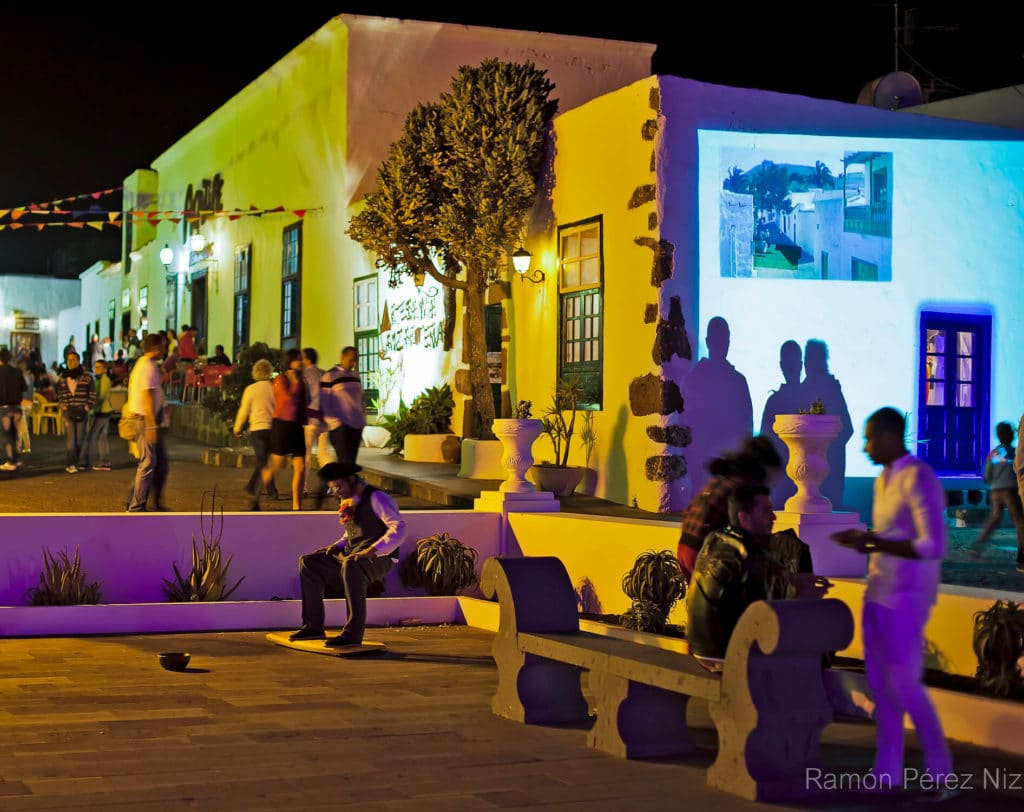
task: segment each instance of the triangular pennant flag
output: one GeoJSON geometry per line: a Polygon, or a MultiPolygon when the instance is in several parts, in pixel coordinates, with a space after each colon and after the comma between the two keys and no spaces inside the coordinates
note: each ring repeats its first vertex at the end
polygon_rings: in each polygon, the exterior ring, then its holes
{"type": "Polygon", "coordinates": [[[272,209],[268,209],[267,211],[271,213],[282,212],[286,211],[283,205],[280,205],[272,209]]]}
{"type": "Polygon", "coordinates": [[[41,207],[38,205],[34,203],[33,203],[28,206],[28,211],[33,212],[39,211],[41,207]]]}
{"type": "Polygon", "coordinates": [[[0,218],[5,217],[10,211],[10,209],[0,209],[0,218]]]}
{"type": "Polygon", "coordinates": [[[168,217],[167,219],[175,225],[180,224],[183,218],[179,217],[168,217]]]}
{"type": "Polygon", "coordinates": [[[4,230],[8,226],[5,224],[0,224],[0,231],[4,230]]]}
{"type": "Polygon", "coordinates": [[[18,220],[26,213],[26,209],[23,207],[22,207],[11,210],[11,218],[14,220],[18,220]]]}
{"type": "Polygon", "coordinates": [[[52,214],[59,215],[67,215],[73,213],[69,210],[65,210],[57,208],[52,209],[52,214]]]}
{"type": "Polygon", "coordinates": [[[98,200],[102,195],[104,193],[98,192],[94,192],[88,195],[88,196],[98,200]]]}
{"type": "Polygon", "coordinates": [[[25,224],[17,223],[11,223],[9,227],[13,230],[15,229],[19,229],[25,226],[23,225],[25,224]]]}
{"type": "Polygon", "coordinates": [[[46,223],[36,223],[38,224],[34,224],[38,231],[42,231],[47,225],[46,223]]]}
{"type": "Polygon", "coordinates": [[[108,212],[108,221],[112,223],[118,219],[120,215],[120,212],[108,212]]]}
{"type": "Polygon", "coordinates": [[[303,219],[307,211],[306,209],[301,209],[299,210],[292,210],[293,214],[299,218],[303,219]]]}
{"type": "Polygon", "coordinates": [[[101,232],[104,224],[102,221],[87,221],[86,224],[87,225],[95,229],[101,232]]]}
{"type": "Polygon", "coordinates": [[[80,229],[84,228],[85,224],[84,222],[70,222],[65,225],[70,227],[80,229]]]}
{"type": "Polygon", "coordinates": [[[379,329],[379,333],[383,333],[388,331],[391,329],[391,325],[388,308],[388,304],[385,300],[384,308],[379,329]]]}
{"type": "Polygon", "coordinates": [[[240,218],[244,214],[230,214],[232,215],[228,215],[229,222],[230,221],[234,221],[240,218]]]}

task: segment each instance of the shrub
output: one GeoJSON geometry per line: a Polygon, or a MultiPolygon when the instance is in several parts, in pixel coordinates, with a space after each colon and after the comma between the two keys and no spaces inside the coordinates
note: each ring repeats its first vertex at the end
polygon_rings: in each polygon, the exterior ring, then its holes
{"type": "Polygon", "coordinates": [[[282,372],[285,368],[284,350],[273,348],[262,342],[258,342],[240,351],[236,360],[235,366],[231,373],[223,377],[220,389],[210,390],[204,397],[203,406],[229,424],[233,424],[245,388],[253,382],[252,371],[255,362],[264,358],[270,361],[276,372],[282,372]]]}
{"type": "Polygon", "coordinates": [[[392,453],[398,453],[403,449],[405,436],[409,434],[446,434],[451,432],[451,421],[454,410],[454,398],[450,385],[446,383],[439,387],[432,387],[417,396],[410,407],[400,400],[399,407],[394,414],[384,416],[380,424],[389,432],[390,436],[385,446],[393,449],[392,453]]]}
{"type": "Polygon", "coordinates": [[[1024,653],[1024,605],[1010,600],[999,600],[989,608],[975,613],[974,619],[973,647],[979,664],[975,675],[980,688],[997,696],[1006,697],[1020,690],[1023,684],[1019,661],[1024,653]]]}
{"type": "Polygon", "coordinates": [[[203,494],[200,515],[202,539],[202,551],[198,548],[194,533],[192,539],[192,566],[187,576],[183,575],[176,563],[172,564],[175,580],[164,579],[163,590],[168,602],[190,602],[227,600],[244,579],[244,575],[229,587],[228,571],[233,557],[223,561],[220,545],[223,528],[223,506],[218,517],[216,511],[216,488],[210,495],[210,513],[206,516],[206,500],[209,492],[203,494]],[[209,523],[210,538],[207,537],[207,519],[209,523]],[[219,517],[216,535],[214,529],[219,517]]]}
{"type": "Polygon", "coordinates": [[[686,587],[681,568],[674,552],[666,550],[661,552],[647,551],[639,555],[630,571],[625,574],[622,581],[622,587],[625,594],[635,601],[651,602],[660,609],[666,620],[677,601],[685,595],[686,587]]]}
{"type": "Polygon", "coordinates": [[[430,596],[454,595],[477,583],[476,566],[478,555],[475,549],[467,547],[459,540],[451,537],[446,531],[429,537],[419,539],[415,545],[415,550],[404,559],[400,569],[400,577],[403,585],[408,589],[424,588],[430,596]]]}

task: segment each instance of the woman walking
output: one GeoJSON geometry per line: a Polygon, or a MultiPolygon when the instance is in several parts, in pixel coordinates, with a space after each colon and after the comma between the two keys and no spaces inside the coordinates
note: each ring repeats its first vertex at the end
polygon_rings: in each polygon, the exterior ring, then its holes
{"type": "MultiPolygon", "coordinates": [[[[286,457],[291,456],[293,469],[292,486],[292,510],[301,510],[301,504],[305,465],[305,449],[304,430],[307,395],[302,373],[301,353],[296,348],[286,351],[287,369],[273,381],[275,403],[272,418],[270,442],[270,462],[262,469],[261,478],[265,489],[271,489],[274,473],[284,465],[286,457]]],[[[259,493],[253,496],[250,510],[260,510],[259,493]]]]}
{"type": "MultiPolygon", "coordinates": [[[[272,421],[275,404],[274,386],[271,382],[273,367],[268,359],[258,359],[253,366],[252,373],[253,383],[248,385],[243,392],[241,403],[234,422],[233,432],[236,437],[242,437],[246,423],[255,455],[254,470],[245,488],[250,497],[258,497],[262,487],[262,471],[267,466],[270,448],[272,421]]],[[[277,491],[272,478],[267,493],[271,499],[277,499],[277,491]]]]}

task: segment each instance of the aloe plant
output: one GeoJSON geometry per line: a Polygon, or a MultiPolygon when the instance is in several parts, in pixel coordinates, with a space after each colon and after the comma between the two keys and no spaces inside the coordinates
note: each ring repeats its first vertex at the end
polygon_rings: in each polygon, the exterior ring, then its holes
{"type": "Polygon", "coordinates": [[[229,587],[228,572],[233,556],[223,560],[220,544],[223,528],[223,506],[217,516],[216,493],[216,488],[211,492],[203,492],[200,516],[201,525],[202,547],[200,551],[194,533],[192,539],[192,567],[186,576],[179,570],[176,563],[172,564],[175,580],[164,579],[163,590],[168,602],[226,601],[244,580],[244,575],[229,587]],[[206,510],[206,499],[210,494],[210,507],[208,517],[206,510]],[[209,538],[206,534],[209,527],[209,538]]]}
{"type": "Polygon", "coordinates": [[[667,550],[659,552],[649,550],[639,555],[630,571],[625,574],[622,581],[622,587],[625,594],[635,601],[648,601],[658,607],[667,619],[673,607],[685,594],[686,586],[678,560],[675,553],[667,550]]]}
{"type": "Polygon", "coordinates": [[[1024,652],[1024,605],[1010,600],[999,600],[989,608],[975,613],[974,620],[973,648],[979,664],[975,675],[980,688],[997,696],[1006,697],[1024,687],[1019,662],[1024,652]]]}
{"type": "Polygon", "coordinates": [[[417,540],[414,552],[404,559],[399,574],[403,585],[408,589],[425,588],[429,596],[454,595],[477,583],[476,564],[478,555],[476,550],[467,546],[445,532],[417,540]]]}
{"type": "Polygon", "coordinates": [[[87,604],[92,605],[100,603],[102,581],[89,582],[86,574],[81,566],[79,548],[76,546],[73,558],[65,551],[55,554],[43,549],[44,567],[40,575],[39,585],[28,590],[26,596],[30,606],[63,606],[87,604]]]}
{"type": "Polygon", "coordinates": [[[659,606],[652,601],[636,600],[626,612],[621,615],[620,622],[624,627],[629,629],[657,634],[661,634],[666,631],[667,619],[659,606]]]}

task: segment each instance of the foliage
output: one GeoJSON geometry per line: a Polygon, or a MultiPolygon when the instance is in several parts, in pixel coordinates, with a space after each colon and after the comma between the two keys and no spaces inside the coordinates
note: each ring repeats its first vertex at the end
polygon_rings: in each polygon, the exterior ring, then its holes
{"type": "Polygon", "coordinates": [[[585,466],[589,469],[591,457],[596,443],[597,436],[594,413],[590,411],[583,411],[583,425],[580,432],[580,441],[585,453],[585,466]]]}
{"type": "Polygon", "coordinates": [[[373,413],[378,416],[378,420],[386,414],[388,406],[396,389],[400,386],[404,376],[404,358],[398,355],[397,359],[385,358],[381,359],[377,370],[368,374],[368,388],[377,392],[377,397],[371,399],[373,413]]]}
{"type": "Polygon", "coordinates": [[[448,382],[439,387],[432,387],[417,395],[410,408],[400,399],[398,410],[393,414],[384,416],[380,423],[389,433],[389,438],[385,446],[393,449],[393,454],[403,450],[406,434],[446,434],[451,432],[451,421],[454,410],[454,396],[448,382]]]}
{"type": "Polygon", "coordinates": [[[513,410],[513,419],[532,419],[532,401],[523,400],[519,400],[513,410]]]}
{"type": "Polygon", "coordinates": [[[175,580],[164,579],[163,590],[168,602],[190,602],[227,600],[244,579],[244,575],[229,588],[228,571],[233,557],[222,562],[220,543],[223,530],[223,505],[218,509],[216,503],[216,488],[211,492],[203,492],[200,515],[202,542],[202,551],[198,548],[196,538],[192,535],[192,567],[186,578],[179,570],[175,562],[173,566],[175,580]],[[206,501],[208,493],[210,497],[209,515],[206,512],[206,501]],[[209,529],[209,538],[207,534],[207,521],[209,529]]]}
{"type": "Polygon", "coordinates": [[[554,87],[545,72],[530,63],[509,63],[489,58],[476,67],[462,66],[437,102],[417,105],[407,116],[401,137],[390,146],[388,157],[378,170],[375,190],[366,196],[363,208],[351,220],[346,233],[377,258],[377,267],[390,271],[390,285],[397,286],[403,277],[427,274],[450,289],[462,290],[465,316],[465,355],[469,365],[473,434],[489,440],[494,413],[486,356],[484,297],[487,288],[508,265],[509,247],[520,243],[528,215],[536,202],[539,181],[544,164],[547,127],[558,105],[548,97],[554,87]]]}
{"type": "Polygon", "coordinates": [[[976,673],[978,684],[984,690],[1000,697],[1006,697],[1022,688],[1022,678],[1019,661],[1024,653],[1024,605],[1010,600],[999,600],[989,608],[975,613],[974,620],[973,648],[979,664],[976,673]]]}
{"type": "Polygon", "coordinates": [[[568,467],[568,461],[571,439],[574,433],[578,405],[585,395],[585,388],[580,377],[576,375],[568,375],[557,382],[552,399],[552,405],[548,407],[542,420],[544,433],[551,439],[555,457],[553,465],[557,467],[568,467]],[[570,413],[568,422],[565,417],[565,411],[570,413]]]}
{"type": "Polygon", "coordinates": [[[625,594],[635,601],[644,601],[652,603],[659,608],[663,615],[667,619],[675,603],[685,595],[686,585],[681,568],[675,553],[667,550],[659,552],[649,550],[639,555],[630,571],[625,574],[622,581],[622,587],[625,594]]]}
{"type": "Polygon", "coordinates": [[[79,549],[76,545],[73,558],[65,551],[55,554],[43,549],[44,567],[39,579],[39,585],[28,590],[25,596],[30,606],[65,606],[85,604],[93,605],[100,603],[102,582],[89,582],[86,574],[81,567],[79,549]]]}
{"type": "Polygon", "coordinates": [[[445,532],[417,540],[414,552],[405,558],[400,569],[400,577],[404,586],[409,589],[424,588],[430,596],[454,595],[477,583],[476,566],[478,554],[475,549],[467,547],[459,540],[445,532]]]}
{"type": "Polygon", "coordinates": [[[286,367],[284,350],[273,348],[262,342],[258,342],[240,351],[233,370],[223,377],[220,389],[207,392],[202,405],[209,411],[218,416],[228,424],[232,425],[240,406],[243,392],[246,387],[253,383],[252,370],[256,361],[265,358],[270,361],[276,372],[282,372],[286,367]]]}
{"type": "Polygon", "coordinates": [[[826,409],[823,402],[819,397],[812,402],[807,410],[800,410],[798,414],[822,415],[826,414],[826,409]]]}
{"type": "Polygon", "coordinates": [[[650,601],[636,600],[626,612],[621,615],[620,622],[624,627],[629,629],[657,634],[663,634],[668,626],[666,616],[656,604],[650,601]]]}

